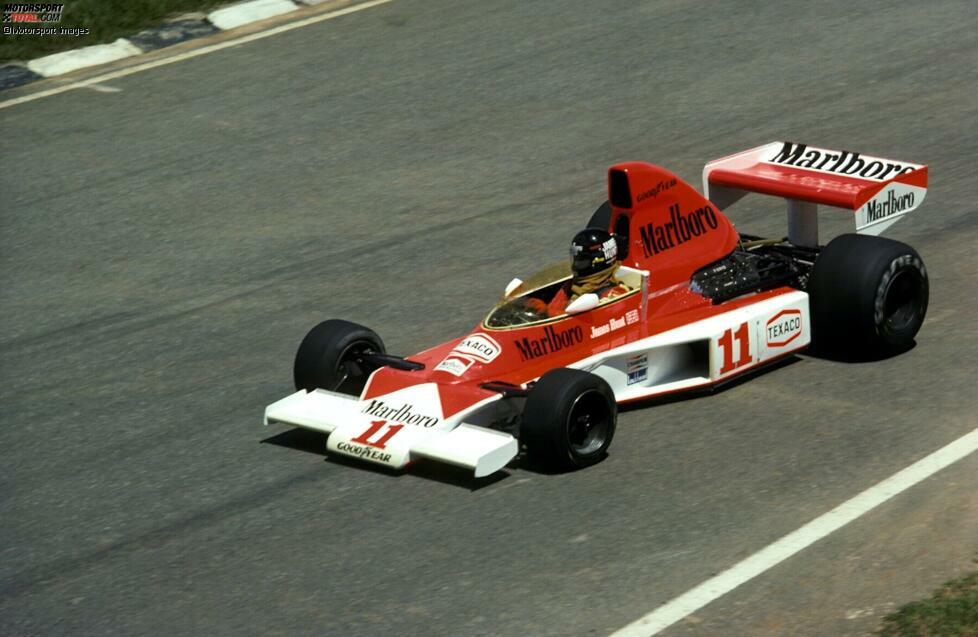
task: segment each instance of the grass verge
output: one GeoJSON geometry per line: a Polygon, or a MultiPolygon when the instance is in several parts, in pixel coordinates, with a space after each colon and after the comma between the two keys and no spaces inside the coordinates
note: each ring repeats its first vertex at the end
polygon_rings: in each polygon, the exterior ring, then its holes
{"type": "Polygon", "coordinates": [[[159,25],[169,17],[189,12],[207,11],[221,4],[228,4],[228,0],[63,0],[64,8],[61,21],[56,24],[35,25],[28,23],[4,23],[4,26],[36,26],[89,29],[89,34],[80,36],[60,35],[0,35],[0,63],[16,60],[26,61],[61,51],[91,45],[111,42],[120,37],[131,35],[143,29],[159,25]]]}
{"type": "Polygon", "coordinates": [[[963,578],[947,582],[928,599],[908,604],[884,618],[883,623],[877,633],[878,637],[978,637],[978,571],[963,578]]]}

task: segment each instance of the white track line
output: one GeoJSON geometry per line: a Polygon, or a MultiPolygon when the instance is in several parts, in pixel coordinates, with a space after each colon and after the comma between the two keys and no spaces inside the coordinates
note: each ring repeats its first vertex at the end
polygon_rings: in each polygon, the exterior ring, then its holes
{"type": "Polygon", "coordinates": [[[734,589],[858,518],[893,497],[970,454],[978,449],[978,429],[976,429],[868,489],[714,577],[704,582],[625,627],[613,633],[610,637],[651,637],[734,589]]]}
{"type": "Polygon", "coordinates": [[[364,3],[317,15],[231,40],[213,44],[182,53],[96,76],[88,79],[0,102],[0,109],[6,108],[72,90],[130,75],[154,68],[193,58],[254,41],[342,16],[392,2],[395,0],[371,0],[364,3]]]}

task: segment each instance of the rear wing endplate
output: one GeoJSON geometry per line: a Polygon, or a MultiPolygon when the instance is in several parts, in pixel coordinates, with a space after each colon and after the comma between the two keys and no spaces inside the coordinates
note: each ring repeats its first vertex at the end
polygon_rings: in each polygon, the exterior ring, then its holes
{"type": "Polygon", "coordinates": [[[750,192],[783,197],[788,201],[788,237],[793,244],[814,247],[818,245],[817,204],[853,210],[857,233],[876,235],[919,206],[927,192],[928,166],[864,155],[857,152],[830,150],[793,142],[773,142],[707,163],[703,173],[704,191],[708,199],[722,210],[750,192]]]}

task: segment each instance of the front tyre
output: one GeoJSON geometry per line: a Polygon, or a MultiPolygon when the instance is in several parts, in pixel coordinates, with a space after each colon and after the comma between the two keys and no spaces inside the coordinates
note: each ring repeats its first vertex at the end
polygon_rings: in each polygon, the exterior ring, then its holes
{"type": "Polygon", "coordinates": [[[614,435],[617,415],[617,407],[613,392],[605,380],[593,374],[579,370],[560,368],[545,373],[529,393],[524,407],[520,435],[530,457],[534,462],[552,469],[567,471],[590,466],[600,461],[606,454],[614,435]]]}
{"type": "Polygon", "coordinates": [[[849,351],[887,355],[910,349],[925,317],[929,296],[929,286],[926,268],[917,252],[911,247],[903,243],[875,236],[844,234],[832,240],[820,253],[813,268],[808,287],[811,303],[814,344],[820,349],[827,351],[849,351]]]}
{"type": "Polygon", "coordinates": [[[309,391],[320,388],[356,396],[360,395],[370,374],[375,369],[360,358],[365,353],[385,353],[384,343],[373,330],[348,321],[332,319],[321,323],[310,330],[301,343],[296,354],[294,365],[294,380],[296,389],[309,391]]]}

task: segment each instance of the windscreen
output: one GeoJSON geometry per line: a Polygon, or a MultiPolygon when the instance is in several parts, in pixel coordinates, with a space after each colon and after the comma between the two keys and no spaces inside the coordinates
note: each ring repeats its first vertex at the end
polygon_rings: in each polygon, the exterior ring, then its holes
{"type": "Polygon", "coordinates": [[[527,325],[541,321],[552,320],[541,307],[550,301],[559,289],[560,285],[571,277],[570,267],[565,260],[542,269],[523,280],[523,283],[508,295],[504,295],[496,304],[484,322],[486,327],[495,328],[502,328],[527,325]]]}

